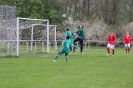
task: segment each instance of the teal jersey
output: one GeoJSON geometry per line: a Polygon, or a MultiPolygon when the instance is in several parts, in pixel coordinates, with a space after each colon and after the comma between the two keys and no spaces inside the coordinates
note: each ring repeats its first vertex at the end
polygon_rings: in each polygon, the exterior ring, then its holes
{"type": "Polygon", "coordinates": [[[68,36],[70,36],[70,40],[72,44],[74,40],[74,33],[70,31],[66,31],[68,32],[64,33],[68,36]]]}
{"type": "Polygon", "coordinates": [[[78,38],[84,38],[84,26],[82,26],[82,28],[77,30],[76,34],[80,37],[78,38]]]}
{"type": "Polygon", "coordinates": [[[65,34],[68,36],[70,36],[70,38],[74,38],[73,34],[74,36],[73,32],[69,31],[68,30],[65,34]]]}
{"type": "Polygon", "coordinates": [[[62,48],[63,52],[68,53],[70,52],[71,41],[66,39],[66,41],[65,39],[62,43],[63,47],[63,50],[62,48]]]}

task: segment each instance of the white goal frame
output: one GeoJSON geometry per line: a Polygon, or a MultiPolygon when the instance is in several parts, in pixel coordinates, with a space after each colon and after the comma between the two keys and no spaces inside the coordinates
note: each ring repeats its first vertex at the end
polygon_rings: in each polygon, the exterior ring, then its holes
{"type": "Polygon", "coordinates": [[[19,38],[19,29],[20,31],[19,26],[19,20],[25,20],[38,21],[47,22],[46,26],[47,34],[47,53],[49,53],[49,20],[47,19],[37,19],[25,18],[17,17],[17,23],[16,28],[17,26],[16,35],[17,33],[16,40],[16,44],[17,42],[16,49],[16,55],[19,56],[19,43],[21,40],[19,38]]]}

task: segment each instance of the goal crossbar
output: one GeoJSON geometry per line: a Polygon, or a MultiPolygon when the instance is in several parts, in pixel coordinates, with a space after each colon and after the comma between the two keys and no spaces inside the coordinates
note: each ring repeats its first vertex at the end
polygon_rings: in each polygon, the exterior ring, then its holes
{"type": "Polygon", "coordinates": [[[37,19],[27,18],[17,17],[18,19],[22,20],[26,20],[39,21],[44,21],[45,22],[50,20],[46,19],[37,19]]]}

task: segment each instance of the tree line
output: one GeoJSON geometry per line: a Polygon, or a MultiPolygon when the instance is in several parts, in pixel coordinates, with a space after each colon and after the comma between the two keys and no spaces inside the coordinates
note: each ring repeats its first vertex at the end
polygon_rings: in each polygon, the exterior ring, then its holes
{"type": "Polygon", "coordinates": [[[92,21],[98,19],[98,20],[102,20],[108,25],[119,25],[133,21],[133,0],[0,0],[0,4],[3,5],[7,5],[5,4],[12,6],[16,6],[16,8],[17,16],[24,17],[34,18],[49,19],[51,23],[55,24],[62,23],[63,19],[64,20],[66,19],[61,16],[65,13],[67,16],[67,17],[71,16],[75,19],[73,20],[83,20],[92,21]]]}
{"type": "Polygon", "coordinates": [[[133,20],[133,0],[64,0],[66,3],[67,8],[68,6],[68,13],[72,15],[73,15],[74,18],[80,20],[86,19],[87,20],[91,20],[95,19],[104,20],[105,23],[109,25],[120,25],[124,23],[132,22],[133,20]]]}
{"type": "Polygon", "coordinates": [[[60,23],[61,23],[63,19],[62,16],[63,13],[67,11],[66,10],[63,6],[63,4],[59,4],[61,3],[56,0],[0,0],[0,5],[3,5],[16,6],[16,15],[19,17],[32,18],[45,19],[49,19],[50,21],[50,23],[55,23],[53,24],[60,23]]]}

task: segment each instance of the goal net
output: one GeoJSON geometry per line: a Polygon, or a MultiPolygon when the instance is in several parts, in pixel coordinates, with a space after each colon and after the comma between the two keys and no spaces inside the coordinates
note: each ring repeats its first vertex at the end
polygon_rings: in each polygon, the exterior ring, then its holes
{"type": "Polygon", "coordinates": [[[33,41],[34,43],[37,42],[46,42],[46,46],[47,46],[46,52],[49,53],[49,20],[45,19],[37,19],[23,18],[19,18],[18,16],[17,21],[17,25],[16,34],[17,32],[16,39],[17,40],[16,43],[17,43],[16,47],[17,57],[19,54],[19,48],[21,49],[19,46],[20,44],[25,45],[23,44],[29,45],[30,42],[31,46],[32,49],[32,47],[33,41]],[[40,25],[36,27],[36,30],[34,30],[35,35],[33,33],[33,24],[39,24],[46,25],[45,27],[40,25]],[[34,35],[34,37],[32,36],[34,35]]]}
{"type": "Polygon", "coordinates": [[[35,51],[36,52],[37,51],[44,52],[44,48],[48,47],[46,46],[47,44],[46,40],[47,42],[47,36],[46,36],[48,33],[49,39],[49,52],[51,50],[52,52],[51,48],[56,50],[57,49],[56,34],[56,25],[49,25],[49,34],[48,32],[47,34],[47,30],[43,29],[48,26],[44,24],[32,24],[31,35],[31,41],[32,39],[30,46],[30,51],[35,51]],[[53,46],[55,47],[52,47],[53,46]]]}
{"type": "Polygon", "coordinates": [[[16,52],[15,41],[11,41],[15,39],[15,37],[16,33],[14,33],[15,29],[14,26],[16,25],[16,21],[15,17],[16,19],[16,13],[15,15],[16,9],[16,7],[13,7],[5,5],[0,5],[0,56],[5,56],[3,55],[12,54],[10,53],[14,54],[15,50],[16,52]]]}
{"type": "MultiPolygon", "coordinates": [[[[12,54],[18,56],[19,56],[19,53],[24,52],[23,49],[25,46],[26,44],[28,48],[28,46],[32,41],[32,43],[36,41],[37,42],[44,42],[44,41],[46,42],[46,46],[47,46],[46,52],[49,53],[49,20],[43,19],[37,19],[23,18],[17,17],[17,18],[5,20],[1,23],[2,25],[0,29],[1,35],[0,33],[0,38],[1,54],[2,52],[4,56],[4,53],[8,54],[12,54]],[[35,33],[34,37],[35,35],[34,40],[31,35],[32,35],[32,25],[34,24],[41,24],[46,25],[45,27],[39,26],[36,28],[38,30],[34,30],[36,34],[35,33]]],[[[26,47],[27,50],[28,52],[28,50],[26,47]]]]}

